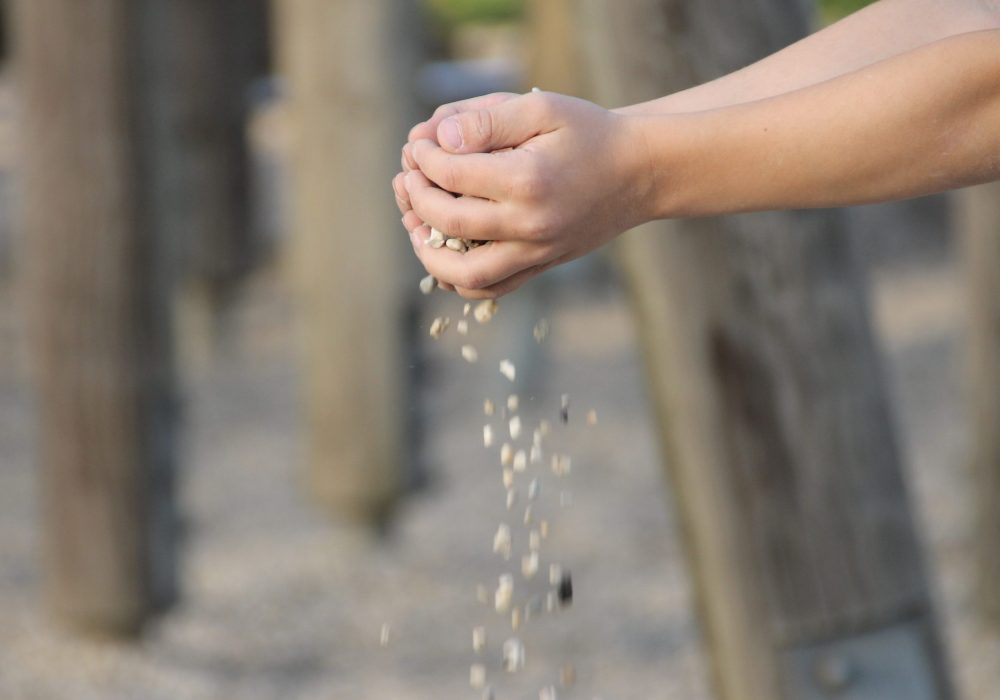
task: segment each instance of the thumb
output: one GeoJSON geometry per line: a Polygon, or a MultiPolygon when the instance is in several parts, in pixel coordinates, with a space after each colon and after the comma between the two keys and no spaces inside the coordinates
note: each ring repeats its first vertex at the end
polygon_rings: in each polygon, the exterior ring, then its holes
{"type": "Polygon", "coordinates": [[[438,126],[437,133],[438,143],[446,150],[459,154],[489,152],[518,146],[544,130],[537,104],[541,96],[529,94],[503,102],[488,108],[461,112],[445,119],[438,126]]]}

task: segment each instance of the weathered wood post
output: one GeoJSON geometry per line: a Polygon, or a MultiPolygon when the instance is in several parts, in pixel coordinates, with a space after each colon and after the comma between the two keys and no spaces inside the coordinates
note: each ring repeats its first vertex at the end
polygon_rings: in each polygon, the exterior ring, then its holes
{"type": "Polygon", "coordinates": [[[1000,625],[1000,277],[996,274],[1000,263],[1000,183],[990,183],[959,192],[955,198],[957,232],[961,239],[966,276],[970,291],[968,396],[972,423],[972,455],[977,503],[977,532],[978,596],[982,613],[1000,625]]]}
{"type": "Polygon", "coordinates": [[[281,0],[273,5],[277,27],[279,65],[288,85],[293,134],[291,272],[300,316],[308,489],[335,515],[368,522],[382,518],[397,496],[403,481],[403,418],[406,408],[403,303],[416,289],[404,286],[403,256],[411,253],[392,200],[390,182],[398,167],[407,123],[413,116],[410,73],[414,70],[415,4],[401,0],[281,0]]]}
{"type": "Polygon", "coordinates": [[[22,95],[23,291],[38,416],[40,475],[42,482],[44,559],[49,603],[60,617],[78,626],[103,633],[134,634],[155,608],[168,603],[174,594],[171,466],[173,460],[170,341],[167,335],[167,294],[151,200],[152,164],[148,104],[143,73],[150,64],[141,51],[139,5],[127,0],[21,0],[14,4],[15,56],[22,95]]]}
{"type": "Polygon", "coordinates": [[[155,76],[163,132],[162,165],[165,195],[171,199],[168,237],[176,249],[178,285],[175,307],[181,363],[196,368],[206,363],[212,354],[220,316],[227,307],[243,277],[261,253],[251,225],[249,157],[246,132],[250,83],[267,71],[267,0],[175,0],[154,4],[159,23],[149,40],[159,54],[161,69],[155,76]]]}
{"type": "MultiPolygon", "coordinates": [[[[939,700],[950,696],[877,351],[870,331],[865,284],[840,215],[832,211],[793,211],[710,219],[655,223],[629,235],[620,248],[635,299],[666,459],[678,494],[718,691],[725,700],[801,700],[820,698],[939,700]]],[[[797,1],[704,3],[699,0],[582,0],[597,93],[606,104],[626,104],[650,99],[742,66],[795,40],[810,28],[805,3],[797,1]]]]}

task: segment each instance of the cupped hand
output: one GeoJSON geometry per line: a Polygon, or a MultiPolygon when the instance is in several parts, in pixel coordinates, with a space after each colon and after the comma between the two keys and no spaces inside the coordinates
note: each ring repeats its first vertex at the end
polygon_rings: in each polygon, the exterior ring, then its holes
{"type": "Polygon", "coordinates": [[[468,298],[497,297],[514,289],[543,270],[589,252],[625,230],[649,218],[644,205],[650,184],[645,176],[647,159],[643,143],[626,116],[616,114],[585,101],[550,93],[531,93],[519,96],[504,96],[491,105],[448,109],[412,131],[403,160],[413,159],[393,183],[402,210],[408,204],[403,217],[418,257],[430,273],[468,298]],[[492,241],[465,253],[425,245],[430,225],[453,237],[492,241]],[[436,122],[436,139],[425,137],[436,122]]]}

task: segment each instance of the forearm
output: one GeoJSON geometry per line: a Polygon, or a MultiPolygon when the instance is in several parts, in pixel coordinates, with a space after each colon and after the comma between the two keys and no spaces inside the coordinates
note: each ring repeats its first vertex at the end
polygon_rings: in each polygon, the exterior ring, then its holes
{"type": "Polygon", "coordinates": [[[1000,178],[1000,29],[954,36],[817,85],[768,99],[690,115],[633,116],[626,122],[643,149],[645,164],[638,186],[650,189],[651,218],[706,215],[770,209],[835,206],[904,198],[1000,178]]]}
{"type": "Polygon", "coordinates": [[[764,99],[796,90],[834,78],[953,35],[980,30],[1000,28],[1000,0],[882,0],[754,64],[713,81],[648,102],[615,110],[625,114],[659,114],[699,111],[764,99]]]}

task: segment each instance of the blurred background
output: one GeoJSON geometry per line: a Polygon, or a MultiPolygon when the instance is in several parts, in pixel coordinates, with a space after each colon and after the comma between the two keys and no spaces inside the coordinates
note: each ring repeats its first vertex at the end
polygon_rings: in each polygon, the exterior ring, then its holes
{"type": "Polygon", "coordinates": [[[389,189],[408,127],[446,101],[537,86],[616,106],[662,95],[743,66],[864,5],[864,1],[507,0],[4,0],[0,84],[0,698],[15,700],[470,698],[469,666],[482,661],[497,698],[534,697],[548,684],[568,698],[723,700],[1000,698],[1000,293],[1000,192],[995,184],[946,196],[838,211],[791,212],[647,225],[611,248],[548,273],[501,301],[495,320],[455,333],[463,302],[441,291],[426,297],[389,189]],[[496,450],[482,448],[484,421],[503,438],[506,397],[514,392],[527,436],[545,419],[554,426],[545,450],[573,456],[572,474],[563,480],[532,464],[544,486],[533,516],[550,524],[541,559],[573,571],[573,605],[522,625],[528,664],[519,675],[501,671],[500,646],[511,625],[476,597],[510,566],[490,551],[497,523],[509,518],[496,450]],[[437,316],[450,316],[453,328],[436,341],[427,330],[437,316]],[[490,632],[485,656],[470,646],[475,624],[490,632]],[[518,367],[513,385],[495,370],[502,358],[518,367]],[[465,342],[478,348],[477,364],[460,359],[465,342]],[[563,394],[570,395],[570,420],[558,421],[563,394]],[[551,328],[542,343],[532,336],[540,320],[551,328]],[[484,398],[498,406],[494,417],[480,415],[484,398]]]}

